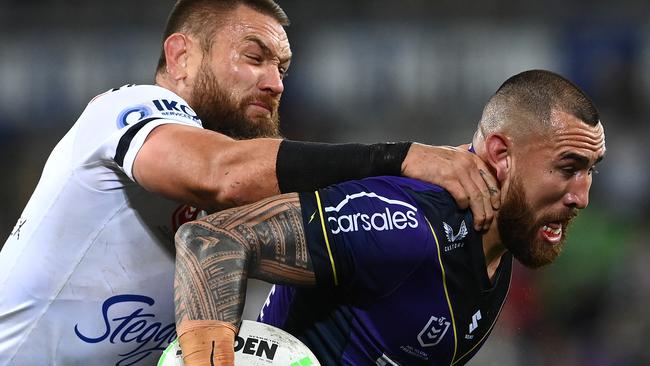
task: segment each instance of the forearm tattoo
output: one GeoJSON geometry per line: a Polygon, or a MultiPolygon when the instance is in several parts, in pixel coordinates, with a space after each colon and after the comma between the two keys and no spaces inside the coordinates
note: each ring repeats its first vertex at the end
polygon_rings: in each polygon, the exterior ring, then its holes
{"type": "Polygon", "coordinates": [[[298,194],[293,193],[269,198],[253,204],[216,213],[181,227],[176,236],[176,268],[174,288],[175,292],[176,321],[189,320],[222,320],[239,326],[244,305],[247,277],[257,278],[268,282],[298,285],[315,285],[315,278],[311,261],[307,249],[298,194]]]}

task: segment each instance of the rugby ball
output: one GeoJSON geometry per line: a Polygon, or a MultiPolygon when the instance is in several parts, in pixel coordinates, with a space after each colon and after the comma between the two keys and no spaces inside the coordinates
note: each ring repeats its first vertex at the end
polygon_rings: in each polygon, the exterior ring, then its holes
{"type": "MultiPolygon", "coordinates": [[[[278,328],[259,322],[243,320],[240,329],[235,341],[235,365],[242,366],[256,366],[260,365],[269,366],[321,366],[315,356],[308,347],[292,335],[278,328]]],[[[157,365],[162,366],[183,366],[182,352],[177,340],[174,340],[164,351],[157,365]]]]}

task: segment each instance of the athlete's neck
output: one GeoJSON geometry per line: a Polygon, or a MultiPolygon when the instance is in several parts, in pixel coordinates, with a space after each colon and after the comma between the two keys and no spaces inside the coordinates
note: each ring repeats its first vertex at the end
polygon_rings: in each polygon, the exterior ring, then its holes
{"type": "Polygon", "coordinates": [[[500,262],[501,258],[506,251],[506,248],[502,245],[496,222],[498,218],[495,217],[488,231],[483,236],[482,241],[484,254],[486,262],[487,273],[490,280],[492,283],[500,262]]]}
{"type": "Polygon", "coordinates": [[[190,91],[186,86],[183,80],[177,80],[173,78],[167,73],[164,72],[156,74],[154,83],[158,86],[168,89],[187,101],[189,101],[190,91]]]}

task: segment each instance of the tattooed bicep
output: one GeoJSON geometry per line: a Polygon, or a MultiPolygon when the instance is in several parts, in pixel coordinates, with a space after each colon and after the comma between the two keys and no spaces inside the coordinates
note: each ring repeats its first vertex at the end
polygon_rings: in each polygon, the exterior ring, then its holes
{"type": "Polygon", "coordinates": [[[239,324],[244,305],[247,279],[251,277],[274,283],[298,285],[315,285],[315,277],[305,237],[298,194],[287,194],[269,198],[247,206],[225,210],[181,226],[176,236],[176,267],[174,287],[175,292],[176,319],[178,323],[186,319],[215,319],[230,322],[235,325],[239,324]]]}
{"type": "Polygon", "coordinates": [[[315,278],[306,240],[299,198],[296,192],[265,199],[253,204],[217,213],[206,217],[202,221],[218,230],[225,230],[234,238],[246,246],[248,256],[248,276],[273,283],[278,283],[300,285],[315,285],[315,278]]]}

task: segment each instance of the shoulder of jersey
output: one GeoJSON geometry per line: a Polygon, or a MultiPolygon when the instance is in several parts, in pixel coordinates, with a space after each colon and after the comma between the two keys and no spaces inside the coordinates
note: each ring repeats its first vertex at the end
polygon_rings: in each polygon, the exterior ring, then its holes
{"type": "Polygon", "coordinates": [[[108,90],[92,99],[88,107],[92,109],[105,111],[107,114],[116,113],[115,117],[119,129],[143,120],[164,119],[169,119],[188,124],[202,126],[201,121],[185,100],[168,89],[153,85],[141,85],[129,84],[121,87],[108,90]]]}
{"type": "Polygon", "coordinates": [[[399,176],[381,176],[377,177],[370,177],[365,180],[379,182],[397,187],[401,189],[406,188],[410,189],[414,191],[423,191],[442,192],[445,190],[439,186],[423,181],[407,177],[399,176]]]}
{"type": "Polygon", "coordinates": [[[110,89],[94,97],[88,104],[110,102],[114,103],[124,98],[126,103],[135,103],[164,98],[176,100],[185,104],[187,104],[184,99],[179,96],[168,89],[155,85],[147,85],[127,84],[120,87],[110,89]]]}

